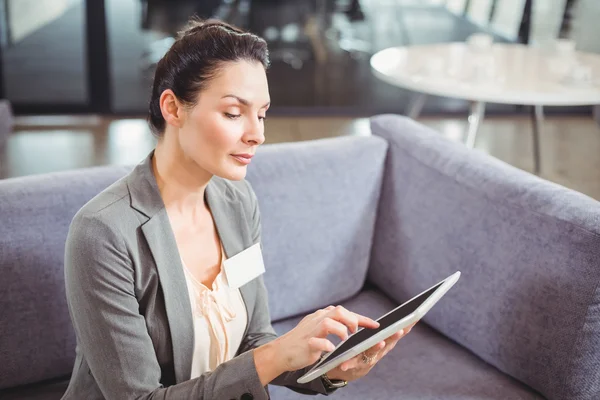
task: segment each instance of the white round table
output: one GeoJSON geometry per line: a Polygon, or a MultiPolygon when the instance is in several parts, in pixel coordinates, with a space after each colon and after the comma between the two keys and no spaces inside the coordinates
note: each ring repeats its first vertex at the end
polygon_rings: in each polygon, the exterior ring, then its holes
{"type": "Polygon", "coordinates": [[[465,42],[453,43],[388,48],[374,54],[370,61],[374,74],[385,82],[419,93],[410,106],[407,114],[412,118],[418,117],[428,95],[444,96],[471,101],[471,112],[466,143],[470,148],[474,146],[478,128],[483,118],[487,102],[504,104],[532,106],[535,173],[540,173],[539,129],[543,115],[543,106],[579,106],[600,104],[600,54],[576,52],[570,60],[549,51],[520,44],[494,44],[488,52],[471,51],[465,42]],[[578,77],[569,73],[580,73],[578,77]]]}

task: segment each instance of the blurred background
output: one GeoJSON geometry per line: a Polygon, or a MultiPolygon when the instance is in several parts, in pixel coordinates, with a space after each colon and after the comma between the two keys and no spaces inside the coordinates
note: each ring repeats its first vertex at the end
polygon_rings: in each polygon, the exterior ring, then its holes
{"type": "MultiPolygon", "coordinates": [[[[544,104],[542,120],[531,107],[511,101],[486,101],[485,117],[478,121],[475,149],[600,200],[600,119],[597,105],[576,98],[581,94],[594,96],[599,93],[600,53],[600,0],[585,0],[0,0],[0,99],[4,99],[0,105],[0,179],[97,165],[138,163],[156,144],[144,119],[155,65],[172,43],[174,37],[192,15],[219,18],[262,36],[269,42],[272,66],[268,73],[272,104],[266,123],[267,143],[308,140],[341,135],[369,135],[368,116],[384,113],[408,114],[419,101],[419,79],[438,83],[443,75],[446,89],[458,78],[445,72],[448,65],[443,54],[420,61],[427,74],[411,74],[411,56],[404,61],[406,71],[392,70],[389,80],[373,65],[373,56],[388,48],[417,49],[437,44],[459,43],[480,48],[487,38],[495,44],[520,45],[547,55],[550,62],[584,53],[591,65],[579,65],[568,84],[561,80],[565,97],[576,99],[567,105],[544,104]],[[539,131],[539,168],[537,172],[533,128],[537,122],[539,131]]],[[[450,139],[463,142],[476,115],[472,100],[451,89],[429,94],[413,116],[450,139]]],[[[536,91],[544,103],[544,88],[558,83],[539,79],[536,91]]],[[[460,55],[461,67],[474,62],[473,52],[460,55]]],[[[511,67],[510,74],[519,76],[520,70],[511,67]]],[[[520,89],[519,84],[511,86],[512,94],[520,89]]]]}

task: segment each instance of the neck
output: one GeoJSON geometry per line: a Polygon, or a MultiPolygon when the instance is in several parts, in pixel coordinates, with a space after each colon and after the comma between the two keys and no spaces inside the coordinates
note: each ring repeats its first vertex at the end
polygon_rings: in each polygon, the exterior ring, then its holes
{"type": "Polygon", "coordinates": [[[196,215],[200,212],[207,210],[204,196],[206,188],[213,175],[199,167],[195,161],[185,155],[179,144],[175,139],[176,135],[166,134],[159,141],[155,149],[152,161],[152,166],[159,190],[164,203],[167,209],[185,215],[196,215]]]}

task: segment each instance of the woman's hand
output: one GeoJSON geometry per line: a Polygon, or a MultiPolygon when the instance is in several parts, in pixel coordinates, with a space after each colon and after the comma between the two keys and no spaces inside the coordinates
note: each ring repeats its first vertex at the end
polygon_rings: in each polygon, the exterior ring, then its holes
{"type": "Polygon", "coordinates": [[[323,352],[332,352],[335,348],[334,344],[326,338],[330,334],[334,334],[345,340],[349,337],[349,332],[354,333],[361,327],[374,329],[379,327],[379,323],[367,317],[353,313],[341,306],[330,306],[324,309],[319,310],[303,318],[297,326],[290,331],[275,340],[277,347],[279,360],[284,371],[294,371],[316,363],[321,357],[323,352]]]}
{"type": "Polygon", "coordinates": [[[375,345],[361,354],[351,359],[344,362],[337,367],[331,370],[326,374],[329,379],[345,380],[349,382],[360,378],[364,376],[384,357],[394,348],[400,339],[410,332],[415,323],[409,327],[400,331],[383,341],[375,345]],[[371,361],[365,362],[363,354],[371,361]]]}

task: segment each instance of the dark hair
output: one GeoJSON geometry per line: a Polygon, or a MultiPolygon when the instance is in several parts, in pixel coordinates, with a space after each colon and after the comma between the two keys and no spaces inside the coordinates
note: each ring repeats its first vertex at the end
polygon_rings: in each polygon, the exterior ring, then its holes
{"type": "Polygon", "coordinates": [[[196,103],[198,93],[205,88],[208,82],[215,77],[224,63],[243,60],[260,62],[267,69],[269,65],[269,57],[266,41],[254,34],[247,32],[221,21],[212,19],[205,21],[193,18],[183,31],[179,32],[178,37],[171,47],[158,63],[156,68],[149,107],[148,122],[153,133],[158,137],[164,133],[166,123],[162,115],[159,102],[163,90],[171,89],[179,100],[185,105],[192,106],[196,103]]]}

